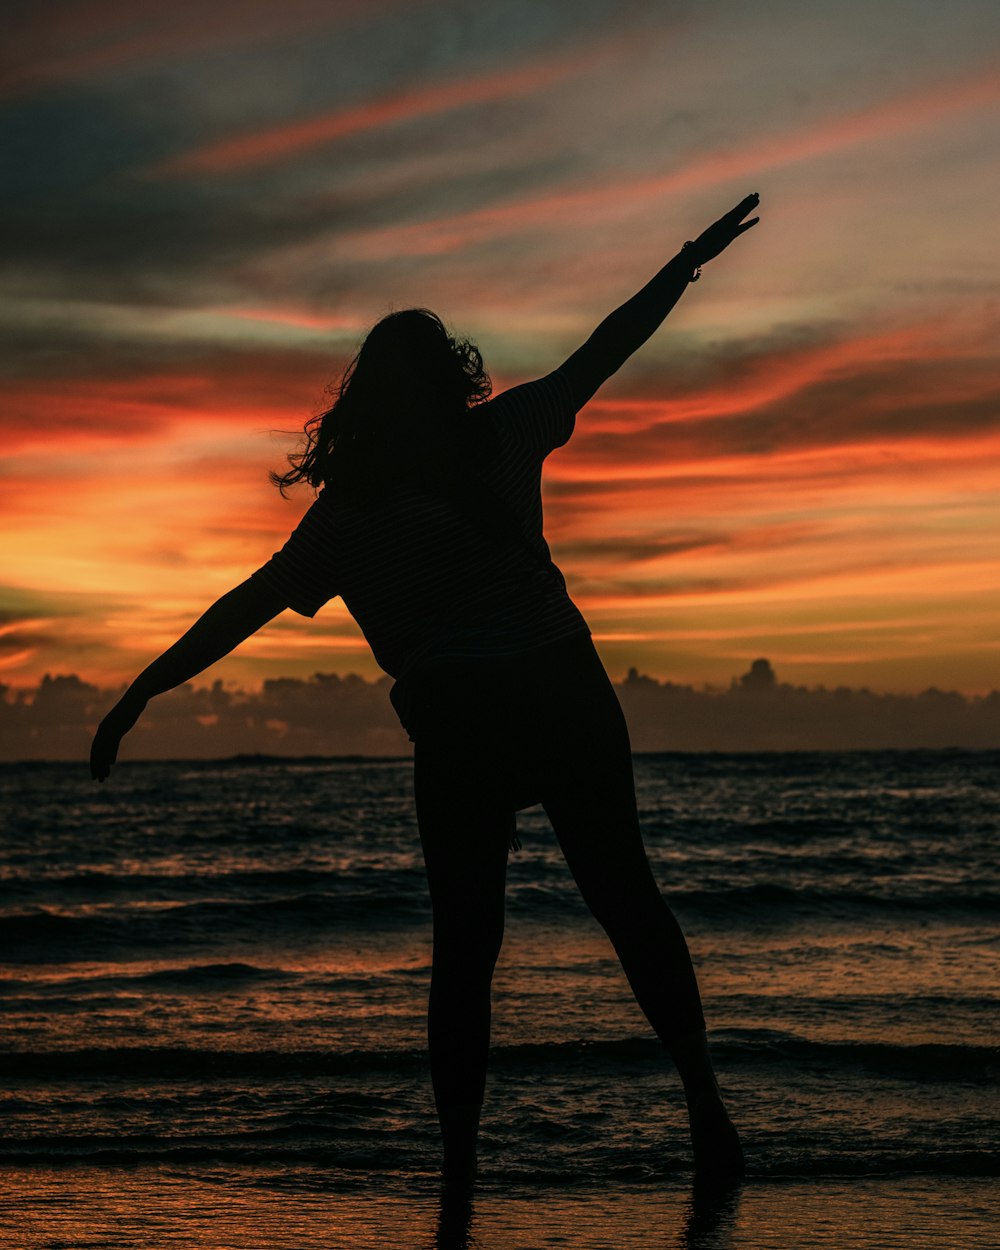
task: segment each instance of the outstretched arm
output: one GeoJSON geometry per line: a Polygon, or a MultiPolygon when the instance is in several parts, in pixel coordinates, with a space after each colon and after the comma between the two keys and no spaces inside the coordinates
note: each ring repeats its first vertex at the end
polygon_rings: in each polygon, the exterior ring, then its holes
{"type": "Polygon", "coordinates": [[[122,738],[134,725],[151,698],[186,682],[223,657],[288,606],[281,596],[252,577],[217,600],[184,635],[140,674],[99,725],[91,750],[90,765],[92,778],[102,781],[108,777],[122,738]]]}
{"type": "Polygon", "coordinates": [[[604,381],[614,373],[653,333],[667,316],[691,281],[697,267],[714,258],[738,236],[756,223],[759,217],[743,223],[743,218],[758,205],[759,197],[755,192],[704,231],[692,245],[684,247],[635,295],[606,318],[583,345],[565,361],[559,370],[568,378],[578,410],[590,399],[604,381]]]}

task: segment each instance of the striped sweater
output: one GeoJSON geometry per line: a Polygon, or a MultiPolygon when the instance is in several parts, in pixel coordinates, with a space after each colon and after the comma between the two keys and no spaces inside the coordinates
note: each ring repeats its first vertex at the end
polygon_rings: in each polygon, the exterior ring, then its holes
{"type": "Polygon", "coordinates": [[[481,473],[489,489],[507,503],[527,543],[497,541],[448,500],[409,484],[393,487],[375,508],[362,508],[324,488],[284,545],[253,576],[280,593],[295,612],[311,618],[330,599],[339,594],[365,636],[380,667],[397,680],[435,660],[449,658],[475,659],[515,655],[590,631],[557,570],[544,568],[550,554],[542,530],[541,472],[546,455],[569,440],[574,428],[576,407],[567,377],[559,369],[542,378],[512,388],[470,411],[469,420],[493,422],[494,460],[481,473]]]}

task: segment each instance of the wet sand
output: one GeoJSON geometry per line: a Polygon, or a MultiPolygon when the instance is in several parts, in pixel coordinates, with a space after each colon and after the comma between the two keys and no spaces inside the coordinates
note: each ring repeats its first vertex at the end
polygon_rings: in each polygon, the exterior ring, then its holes
{"type": "Polygon", "coordinates": [[[203,1169],[153,1168],[6,1169],[0,1177],[0,1245],[6,1250],[132,1250],[183,1247],[187,1250],[415,1250],[422,1247],[479,1250],[632,1250],[675,1247],[679,1250],[806,1250],[989,1250],[1000,1224],[1000,1191],[994,1178],[888,1177],[753,1180],[722,1198],[693,1200],[690,1183],[678,1179],[662,1186],[575,1191],[552,1187],[493,1188],[484,1176],[469,1206],[457,1201],[443,1213],[438,1186],[433,1175],[372,1176],[369,1184],[350,1192],[330,1192],[320,1171],[232,1170],[214,1180],[211,1165],[203,1169]]]}

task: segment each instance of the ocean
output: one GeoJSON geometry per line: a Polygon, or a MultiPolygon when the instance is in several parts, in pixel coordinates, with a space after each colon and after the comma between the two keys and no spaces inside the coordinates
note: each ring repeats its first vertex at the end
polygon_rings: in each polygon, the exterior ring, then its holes
{"type": "Polygon", "coordinates": [[[519,814],[522,849],[509,857],[505,946],[495,975],[491,1064],[480,1141],[480,1180],[468,1210],[439,1204],[439,1140],[424,1046],[432,930],[407,760],[272,760],[120,764],[103,787],[89,781],[84,763],[0,765],[0,1111],[0,1247],[39,1247],[483,1247],[670,1247],[768,1250],[789,1247],[995,1247],[1000,1241],[997,946],[1000,935],[1000,751],[953,751],[637,755],[639,812],[655,876],[686,932],[700,979],[718,1075],[744,1143],[749,1173],[740,1189],[713,1199],[693,1189],[682,1087],[634,1000],[606,936],[581,901],[541,808],[519,814]]]}

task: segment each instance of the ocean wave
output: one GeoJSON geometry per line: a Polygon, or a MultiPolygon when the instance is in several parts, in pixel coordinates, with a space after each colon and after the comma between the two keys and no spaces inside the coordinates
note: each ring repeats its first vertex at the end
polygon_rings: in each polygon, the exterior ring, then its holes
{"type": "Polygon", "coordinates": [[[239,962],[197,964],[173,968],[165,968],[133,974],[123,969],[121,973],[86,977],[74,976],[42,981],[24,978],[7,978],[0,982],[0,998],[20,1000],[24,994],[34,994],[42,1001],[46,1001],[45,990],[65,996],[72,992],[112,991],[122,989],[133,991],[148,986],[176,987],[187,989],[203,986],[210,988],[228,985],[243,985],[255,982],[295,979],[299,974],[281,968],[261,967],[239,962]]]}
{"type": "MultiPolygon", "coordinates": [[[[428,923],[431,909],[425,888],[400,889],[372,884],[369,889],[320,891],[266,898],[213,898],[195,902],[147,901],[125,904],[43,907],[0,914],[0,941],[7,963],[78,962],[125,948],[131,951],[223,943],[231,939],[254,940],[269,934],[284,941],[333,931],[403,929],[428,923]]],[[[664,896],[681,916],[698,915],[713,923],[777,923],[841,917],[865,923],[888,914],[949,918],[962,915],[1000,914],[1000,893],[988,890],[954,890],[908,894],[846,889],[795,888],[773,882],[718,889],[664,890],[664,896]]],[[[572,882],[553,884],[526,881],[509,885],[506,903],[509,913],[540,919],[547,915],[580,920],[590,915],[572,882]]]]}
{"type": "Polygon", "coordinates": [[[397,925],[426,919],[430,911],[429,900],[420,893],[374,889],[362,892],[315,893],[256,900],[216,900],[193,903],[174,903],[80,911],[45,909],[0,915],[0,941],[8,961],[29,962],[44,961],[51,952],[44,948],[58,946],[58,957],[66,962],[92,959],[98,947],[158,948],[173,943],[219,943],[228,936],[257,936],[263,931],[302,932],[365,927],[375,915],[397,925]]]}
{"type": "Polygon", "coordinates": [[[0,881],[0,900],[38,900],[39,904],[71,904],[78,899],[88,902],[115,901],[141,903],[151,898],[179,903],[220,898],[251,902],[263,895],[308,895],[362,891],[376,887],[398,893],[417,892],[426,879],[423,868],[391,868],[384,865],[358,864],[324,868],[251,869],[162,873],[93,870],[13,876],[0,881]]]}
{"type": "MultiPolygon", "coordinates": [[[[267,1140],[259,1134],[233,1135],[223,1139],[182,1141],[146,1135],[132,1143],[126,1138],[6,1139],[0,1146],[0,1165],[47,1167],[65,1165],[139,1166],[165,1164],[183,1168],[191,1164],[279,1166],[283,1168],[323,1169],[323,1186],[331,1190],[365,1181],[370,1184],[372,1173],[384,1170],[398,1174],[403,1157],[414,1171],[435,1175],[435,1159],[424,1143],[402,1143],[391,1148],[342,1134],[326,1134],[331,1140],[317,1142],[314,1129],[302,1140],[267,1140]]],[[[932,1175],[986,1178],[1000,1176],[1000,1154],[985,1149],[930,1150],[890,1146],[857,1151],[816,1152],[813,1148],[778,1158],[758,1157],[748,1160],[747,1180],[932,1175]]],[[[657,1183],[663,1176],[691,1173],[692,1165],[688,1155],[644,1157],[641,1151],[619,1147],[600,1150],[587,1160],[575,1152],[571,1167],[554,1151],[550,1163],[533,1161],[513,1166],[500,1163],[482,1168],[481,1188],[504,1190],[513,1185],[583,1189],[613,1184],[626,1187],[657,1183]]]]}
{"type": "Polygon", "coordinates": [[[1000,892],[989,890],[921,890],[905,886],[893,892],[855,889],[822,889],[809,886],[796,888],[775,883],[758,883],[741,887],[713,890],[665,890],[665,896],[675,905],[710,911],[725,908],[741,910],[766,908],[829,911],[835,909],[943,912],[960,911],[1000,911],[1000,892]]]}
{"type": "MultiPolygon", "coordinates": [[[[670,888],[669,884],[662,889],[663,897],[679,912],[693,913],[711,919],[735,917],[746,920],[804,919],[839,915],[867,920],[902,913],[940,915],[1000,913],[1000,892],[983,888],[955,889],[936,889],[901,885],[895,889],[825,888],[809,885],[791,885],[768,881],[757,881],[746,884],[721,886],[714,888],[670,888]]],[[[579,912],[583,904],[572,882],[545,883],[528,881],[508,886],[507,901],[508,909],[528,914],[539,911],[579,912]]]]}
{"type": "MultiPolygon", "coordinates": [[[[336,1052],[308,1049],[215,1050],[207,1048],[161,1047],[91,1047],[78,1049],[8,1051],[3,1062],[7,1076],[22,1079],[71,1079],[87,1077],[116,1077],[123,1080],[156,1079],[277,1078],[320,1076],[369,1071],[407,1072],[426,1067],[426,1052],[422,1049],[357,1050],[336,1052]]],[[[713,1036],[713,1053],[720,1062],[735,1068],[788,1063],[832,1069],[862,1067],[901,1077],[967,1080],[984,1078],[1000,1067],[1000,1047],[946,1043],[819,1042],[769,1030],[727,1030],[713,1036]]],[[[654,1039],[634,1037],[608,1040],[516,1044],[491,1048],[490,1068],[549,1067],[568,1069],[603,1068],[645,1062],[663,1064],[663,1046],[654,1039]]]]}

